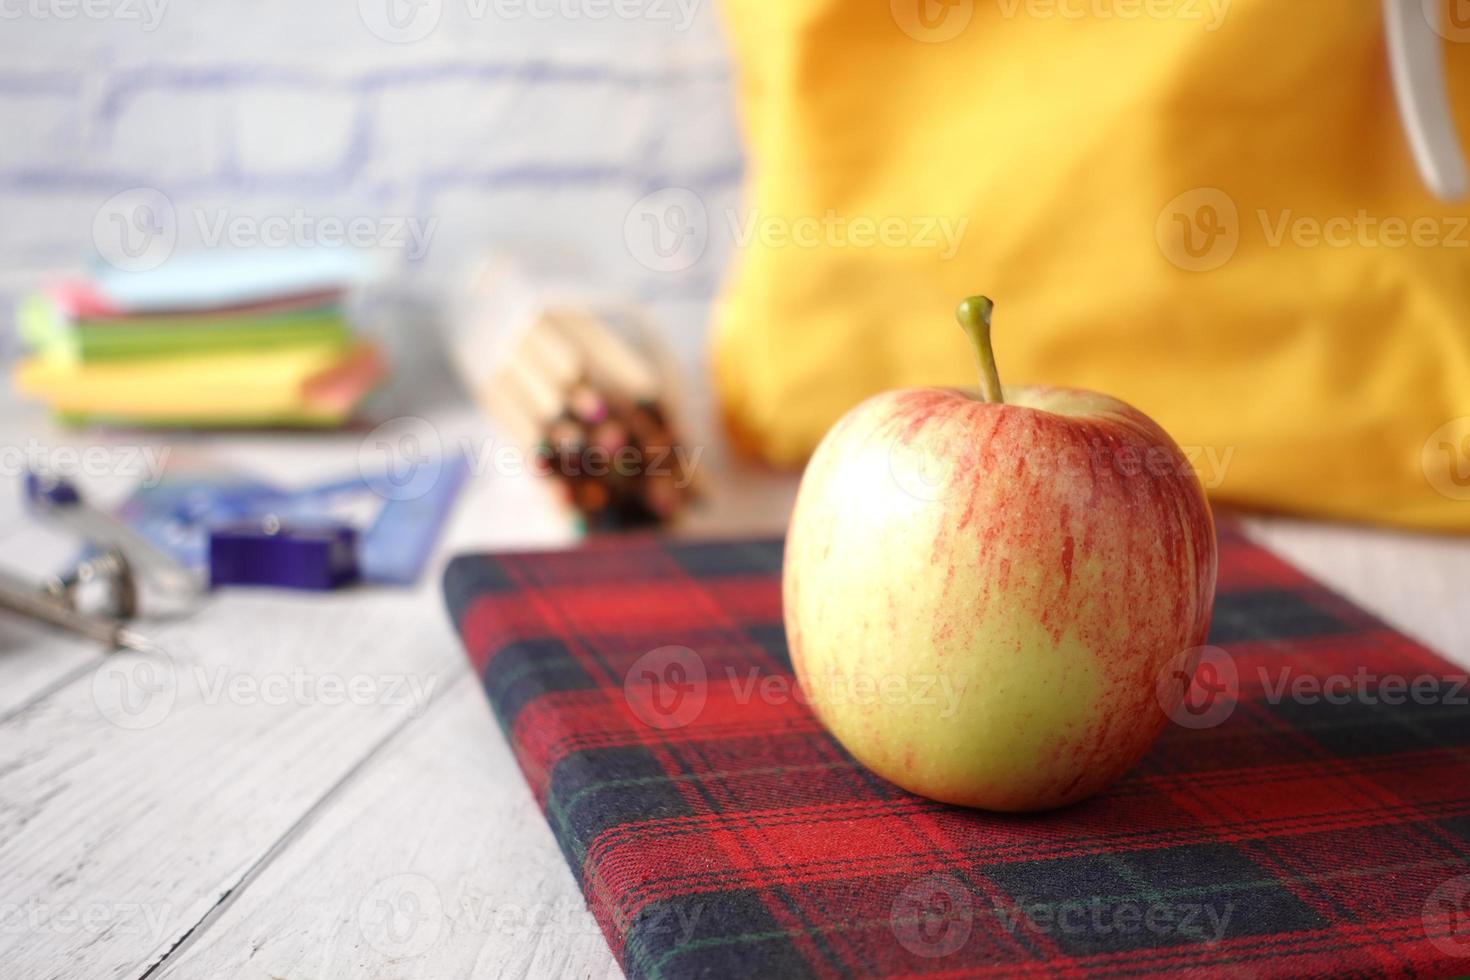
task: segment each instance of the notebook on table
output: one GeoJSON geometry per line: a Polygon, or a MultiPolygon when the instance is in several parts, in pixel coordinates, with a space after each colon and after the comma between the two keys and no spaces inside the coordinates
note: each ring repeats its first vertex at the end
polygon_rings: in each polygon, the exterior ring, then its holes
{"type": "Polygon", "coordinates": [[[1054,813],[1002,817],[916,798],[861,768],[826,734],[794,687],[781,621],[779,541],[684,543],[649,537],[606,539],[574,551],[461,556],[444,574],[447,604],[496,717],[609,945],[629,977],[1178,974],[1213,976],[1449,975],[1470,972],[1470,706],[1463,672],[1226,527],[1221,527],[1219,592],[1210,642],[1223,652],[1207,662],[1205,717],[1169,727],[1140,765],[1100,797],[1054,813]]]}

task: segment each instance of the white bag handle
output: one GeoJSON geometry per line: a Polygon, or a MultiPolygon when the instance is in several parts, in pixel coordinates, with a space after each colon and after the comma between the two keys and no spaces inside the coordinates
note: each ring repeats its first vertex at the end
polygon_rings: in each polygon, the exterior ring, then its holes
{"type": "Polygon", "coordinates": [[[1439,0],[1385,0],[1384,10],[1388,56],[1402,122],[1422,179],[1432,194],[1450,203],[1465,199],[1469,182],[1463,150],[1450,111],[1446,86],[1440,25],[1443,12],[1439,0]]]}

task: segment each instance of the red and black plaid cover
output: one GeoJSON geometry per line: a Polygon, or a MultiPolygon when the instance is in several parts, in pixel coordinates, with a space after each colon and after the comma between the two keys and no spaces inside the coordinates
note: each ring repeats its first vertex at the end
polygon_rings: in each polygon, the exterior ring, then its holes
{"type": "Polygon", "coordinates": [[[646,538],[610,541],[576,551],[460,557],[445,573],[448,605],[502,727],[608,942],[630,977],[1158,974],[1322,976],[1470,974],[1470,690],[1451,666],[1225,527],[1211,652],[1190,696],[1196,711],[1170,727],[1136,771],[1098,798],[1056,813],[1006,817],[937,804],[906,793],[860,768],[821,728],[792,684],[780,613],[778,541],[690,544],[646,538]]]}

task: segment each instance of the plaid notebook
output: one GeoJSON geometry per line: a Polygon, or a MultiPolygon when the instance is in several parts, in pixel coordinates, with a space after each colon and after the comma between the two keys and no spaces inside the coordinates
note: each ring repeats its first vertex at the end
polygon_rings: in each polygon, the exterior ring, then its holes
{"type": "Polygon", "coordinates": [[[458,557],[444,577],[448,605],[499,722],[611,947],[629,977],[1166,974],[1249,976],[1443,975],[1470,972],[1470,695],[1460,671],[1226,528],[1222,528],[1219,594],[1211,639],[1186,706],[1139,767],[1102,796],[1056,813],[1004,817],[933,803],[906,793],[860,768],[818,725],[793,682],[781,623],[779,542],[687,544],[644,538],[610,540],[577,551],[458,557]]]}

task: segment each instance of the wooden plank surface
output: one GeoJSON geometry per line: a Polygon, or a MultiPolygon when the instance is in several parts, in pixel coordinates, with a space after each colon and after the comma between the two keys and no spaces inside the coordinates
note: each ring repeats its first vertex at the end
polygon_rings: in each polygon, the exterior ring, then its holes
{"type": "Polygon", "coordinates": [[[368,976],[391,980],[462,977],[617,977],[621,974],[592,916],[587,912],[567,866],[474,682],[459,683],[434,710],[401,733],[293,838],[200,938],[174,956],[159,976],[171,980],[224,975],[324,979],[368,976]]]}
{"type": "Polygon", "coordinates": [[[4,927],[0,929],[0,961],[11,976],[140,977],[201,925],[379,745],[427,709],[442,686],[467,675],[443,616],[427,594],[308,597],[240,593],[217,599],[192,619],[156,635],[167,656],[117,654],[0,723],[0,868],[4,868],[4,927]]]}

